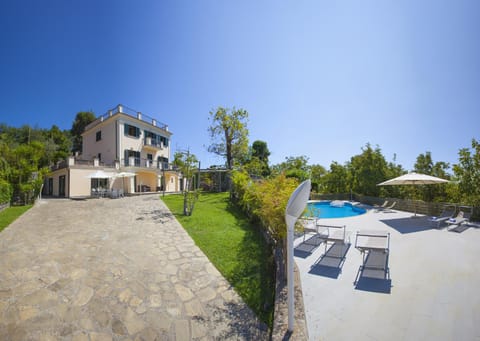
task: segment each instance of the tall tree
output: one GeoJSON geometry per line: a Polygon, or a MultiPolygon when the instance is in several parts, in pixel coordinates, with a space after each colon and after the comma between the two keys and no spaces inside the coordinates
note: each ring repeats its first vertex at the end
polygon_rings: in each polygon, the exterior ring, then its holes
{"type": "Polygon", "coordinates": [[[198,160],[194,154],[192,154],[188,151],[189,152],[176,152],[174,156],[174,165],[179,168],[185,182],[183,187],[184,205],[184,215],[189,216],[192,214],[196,201],[198,198],[198,192],[194,186],[194,177],[197,172],[198,160]]]}
{"type": "MultiPolygon", "coordinates": [[[[380,196],[385,197],[403,198],[406,197],[405,190],[406,186],[381,186],[380,191],[380,196]]],[[[389,162],[386,169],[385,177],[382,182],[389,179],[392,179],[406,173],[406,170],[400,165],[396,163],[396,155],[394,155],[393,161],[389,162]]]]}
{"type": "Polygon", "coordinates": [[[70,139],[70,132],[65,130],[61,131],[55,124],[48,130],[43,131],[43,136],[45,147],[45,153],[44,160],[42,160],[42,166],[48,166],[58,161],[63,160],[71,153],[72,146],[72,142],[70,139]]]}
{"type": "Polygon", "coordinates": [[[290,156],[285,158],[285,161],[279,164],[272,166],[273,174],[278,175],[281,173],[285,173],[286,177],[291,178],[296,178],[300,181],[304,181],[310,177],[310,168],[308,164],[309,157],[302,155],[303,156],[294,157],[290,156]]]}
{"type": "Polygon", "coordinates": [[[208,129],[212,142],[208,149],[208,151],[224,157],[226,161],[226,167],[230,170],[232,170],[235,164],[245,159],[248,152],[248,131],[247,127],[248,117],[248,113],[246,110],[233,108],[232,110],[220,107],[215,111],[210,111],[210,118],[211,124],[208,129]]]}
{"type": "Polygon", "coordinates": [[[321,185],[321,181],[322,177],[326,175],[327,171],[326,170],[323,166],[316,164],[310,166],[311,181],[312,185],[312,190],[319,192],[323,190],[322,186],[321,185]]]}
{"type": "Polygon", "coordinates": [[[480,142],[472,138],[471,148],[462,148],[459,152],[459,163],[454,165],[453,168],[455,175],[459,180],[458,184],[461,197],[461,200],[466,203],[472,205],[480,205],[480,142]]]}
{"type": "MultiPolygon", "coordinates": [[[[448,167],[449,169],[449,164],[444,162],[438,162],[434,163],[433,158],[432,160],[431,152],[428,151],[424,154],[419,154],[417,157],[416,162],[414,166],[414,171],[416,172],[447,179],[449,179],[449,175],[447,173],[448,167]]],[[[436,198],[443,201],[445,200],[446,190],[446,184],[442,184],[434,186],[416,186],[412,188],[412,192],[414,192],[416,197],[421,199],[425,201],[435,201],[436,198]]]]}
{"type": "Polygon", "coordinates": [[[352,157],[348,168],[350,169],[352,190],[356,193],[360,193],[365,195],[378,196],[380,192],[380,188],[376,185],[385,179],[386,173],[387,163],[378,146],[374,150],[368,142],[362,150],[362,153],[352,157]]]}
{"type": "Polygon", "coordinates": [[[82,152],[82,139],[81,135],[84,131],[86,126],[92,122],[96,119],[94,112],[86,111],[88,112],[78,112],[73,123],[72,122],[72,127],[70,131],[71,132],[73,148],[72,149],[73,152],[82,152]]]}
{"type": "Polygon", "coordinates": [[[250,149],[250,156],[246,162],[245,162],[244,166],[249,174],[258,176],[267,177],[270,173],[269,163],[268,159],[270,152],[265,141],[255,140],[250,149]]]}
{"type": "Polygon", "coordinates": [[[350,189],[349,179],[348,168],[334,161],[331,163],[330,168],[326,175],[322,177],[322,181],[321,182],[324,189],[327,193],[348,193],[350,189]]]}
{"type": "Polygon", "coordinates": [[[268,148],[267,143],[264,141],[257,140],[253,142],[252,147],[252,156],[256,157],[263,162],[268,165],[269,161],[270,152],[268,148]]]}

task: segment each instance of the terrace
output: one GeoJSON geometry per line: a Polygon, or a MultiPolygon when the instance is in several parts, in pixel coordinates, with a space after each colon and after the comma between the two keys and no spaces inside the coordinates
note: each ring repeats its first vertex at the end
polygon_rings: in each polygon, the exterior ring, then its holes
{"type": "Polygon", "coordinates": [[[53,171],[73,166],[77,168],[87,168],[98,167],[107,168],[118,169],[122,167],[136,167],[148,169],[155,169],[169,171],[178,171],[177,167],[171,163],[141,158],[132,157],[128,159],[122,159],[113,163],[107,163],[99,161],[97,157],[92,160],[85,160],[78,158],[74,156],[70,156],[65,160],[60,161],[50,167],[50,170],[53,171]]]}
{"type": "Polygon", "coordinates": [[[319,219],[319,224],[345,226],[350,239],[345,247],[339,248],[337,244],[329,245],[327,249],[316,241],[313,233],[308,234],[304,243],[302,234],[295,241],[295,261],[299,269],[309,338],[313,340],[323,339],[327,340],[408,339],[463,340],[480,338],[480,297],[477,291],[480,286],[480,273],[477,266],[479,255],[480,231],[472,226],[460,233],[434,228],[425,215],[421,215],[414,219],[411,212],[394,210],[386,211],[371,209],[366,214],[347,218],[319,219]],[[361,271],[363,259],[360,251],[355,248],[355,235],[358,230],[384,231],[390,233],[390,250],[388,262],[388,273],[379,271],[368,274],[361,271]]]}
{"type": "Polygon", "coordinates": [[[154,118],[137,111],[124,105],[119,104],[102,115],[85,127],[85,130],[88,130],[94,127],[110,117],[117,114],[123,114],[139,120],[152,125],[161,129],[168,131],[169,129],[168,125],[161,122],[154,118]]]}

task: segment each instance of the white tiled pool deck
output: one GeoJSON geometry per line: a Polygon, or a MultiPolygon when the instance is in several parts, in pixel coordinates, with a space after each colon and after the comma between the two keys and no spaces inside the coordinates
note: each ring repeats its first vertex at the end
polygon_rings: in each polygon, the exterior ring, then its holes
{"type": "Polygon", "coordinates": [[[295,259],[300,271],[308,332],[310,340],[480,340],[480,229],[471,227],[460,233],[450,232],[445,229],[434,229],[429,223],[427,217],[412,218],[412,213],[399,211],[379,212],[372,209],[365,214],[355,217],[319,220],[321,224],[344,225],[351,234],[350,243],[343,264],[338,265],[338,259],[326,257],[322,258],[325,248],[323,244],[313,250],[306,244],[301,245],[303,237],[295,239],[295,259]],[[390,255],[389,259],[390,279],[372,279],[363,277],[355,284],[359,268],[362,264],[362,256],[355,246],[355,233],[359,230],[378,230],[390,232],[390,255]]]}

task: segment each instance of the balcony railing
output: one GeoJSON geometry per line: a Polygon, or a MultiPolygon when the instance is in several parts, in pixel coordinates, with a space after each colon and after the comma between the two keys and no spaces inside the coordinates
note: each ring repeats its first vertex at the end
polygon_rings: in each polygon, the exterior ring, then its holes
{"type": "Polygon", "coordinates": [[[144,159],[133,157],[129,157],[131,158],[121,160],[121,164],[126,167],[138,167],[154,169],[165,170],[176,170],[176,167],[174,165],[167,162],[156,161],[154,160],[144,159]]]}
{"type": "Polygon", "coordinates": [[[177,167],[170,163],[162,161],[158,161],[147,159],[143,159],[134,157],[130,157],[126,159],[121,159],[120,162],[116,161],[112,164],[107,164],[98,160],[99,159],[92,160],[88,160],[78,159],[72,156],[66,160],[58,162],[50,166],[50,171],[54,171],[60,169],[66,168],[72,166],[76,166],[76,168],[87,168],[94,167],[113,168],[118,169],[118,166],[131,167],[137,167],[161,170],[170,171],[176,171],[179,169],[177,167]]]}
{"type": "Polygon", "coordinates": [[[149,116],[121,104],[120,104],[115,107],[109,110],[104,114],[100,116],[94,121],[85,127],[85,131],[90,129],[99,124],[110,117],[118,113],[121,113],[143,121],[161,129],[168,131],[168,125],[161,122],[152,117],[149,116]]]}
{"type": "Polygon", "coordinates": [[[153,139],[150,137],[145,137],[144,140],[144,146],[151,147],[158,149],[163,149],[164,147],[162,142],[157,142],[157,140],[153,139]]]}

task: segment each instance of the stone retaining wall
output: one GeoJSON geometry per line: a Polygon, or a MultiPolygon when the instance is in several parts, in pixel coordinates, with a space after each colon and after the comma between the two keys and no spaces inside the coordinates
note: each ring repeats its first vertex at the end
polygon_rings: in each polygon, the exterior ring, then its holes
{"type": "Polygon", "coordinates": [[[2,203],[4,204],[0,204],[0,212],[9,207],[11,205],[8,203],[2,203]]]}
{"type": "Polygon", "coordinates": [[[304,307],[302,290],[299,271],[296,264],[294,268],[294,277],[295,281],[294,292],[294,329],[293,333],[288,333],[288,305],[287,298],[288,294],[286,277],[282,260],[282,253],[278,249],[275,255],[276,265],[276,279],[275,296],[274,319],[271,340],[276,341],[286,340],[305,341],[309,340],[304,307]]]}

